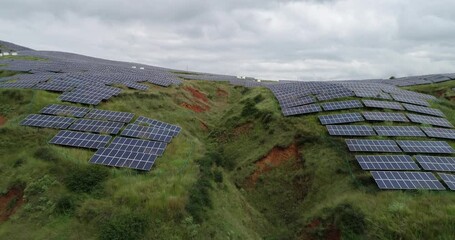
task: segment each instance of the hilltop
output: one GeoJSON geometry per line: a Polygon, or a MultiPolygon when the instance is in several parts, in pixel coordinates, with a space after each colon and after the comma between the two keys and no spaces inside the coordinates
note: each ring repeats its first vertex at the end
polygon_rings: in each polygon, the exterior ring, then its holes
{"type": "MultiPolygon", "coordinates": [[[[0,220],[0,239],[403,239],[453,239],[455,232],[454,193],[438,173],[453,173],[453,159],[448,159],[449,169],[428,168],[414,156],[419,155],[453,158],[454,135],[451,131],[455,122],[455,75],[446,73],[393,79],[359,80],[336,82],[262,81],[225,75],[182,71],[140,64],[106,60],[69,53],[34,50],[0,41],[0,51],[17,52],[17,56],[0,56],[0,220]],[[149,170],[141,171],[134,168],[91,163],[92,157],[99,151],[80,147],[70,147],[49,143],[61,130],[47,127],[41,128],[23,125],[30,114],[52,116],[41,111],[52,104],[76,107],[86,113],[102,109],[132,114],[121,128],[122,132],[133,122],[140,126],[153,128],[157,125],[140,125],[139,118],[153,119],[169,125],[154,128],[163,131],[175,126],[179,131],[167,131],[166,149],[154,162],[149,170]],[[362,168],[355,155],[411,155],[408,168],[402,167],[399,172],[431,173],[439,184],[431,191],[422,186],[406,190],[390,190],[379,186],[369,169],[362,168]],[[405,140],[446,142],[448,153],[406,151],[402,145],[396,146],[398,153],[375,151],[352,151],[345,139],[401,141],[405,140]],[[387,136],[379,132],[377,127],[394,127],[411,126],[423,136],[387,136]],[[363,126],[368,134],[352,136],[342,133],[329,134],[329,125],[363,126]],[[405,120],[370,121],[365,112],[400,114],[405,120]],[[320,117],[335,114],[352,114],[327,125],[320,117]],[[429,127],[449,130],[444,138],[426,133],[429,127]],[[412,114],[439,120],[425,121],[413,120],[412,114]],[[379,108],[376,101],[383,101],[379,108]]],[[[120,133],[108,133],[104,129],[96,133],[104,136],[119,137],[120,133]]],[[[76,121],[78,117],[60,111],[57,115],[76,121]]],[[[140,135],[137,139],[146,141],[148,136],[140,135]]]]}

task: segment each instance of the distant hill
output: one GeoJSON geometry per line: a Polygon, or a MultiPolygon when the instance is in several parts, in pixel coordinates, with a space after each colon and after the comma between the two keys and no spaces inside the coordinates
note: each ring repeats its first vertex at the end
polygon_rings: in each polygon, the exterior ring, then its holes
{"type": "Polygon", "coordinates": [[[107,60],[70,53],[33,50],[6,42],[0,42],[0,50],[18,52],[17,56],[0,56],[0,239],[435,239],[452,239],[454,235],[455,131],[455,75],[446,73],[391,79],[307,82],[303,81],[259,81],[251,77],[241,78],[227,75],[183,71],[141,64],[107,60]]]}

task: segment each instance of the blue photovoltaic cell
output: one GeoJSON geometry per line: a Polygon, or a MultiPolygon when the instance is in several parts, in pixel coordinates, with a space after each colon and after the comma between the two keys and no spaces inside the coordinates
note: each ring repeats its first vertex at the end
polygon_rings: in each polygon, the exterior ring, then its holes
{"type": "Polygon", "coordinates": [[[444,182],[449,188],[451,190],[455,190],[455,175],[451,174],[442,173],[438,173],[438,174],[444,182]]]}
{"type": "Polygon", "coordinates": [[[95,109],[91,111],[84,117],[87,118],[101,120],[115,121],[119,122],[128,123],[131,121],[134,116],[134,114],[133,113],[125,112],[120,112],[105,110],[104,110],[95,109]]]}
{"type": "Polygon", "coordinates": [[[116,137],[113,141],[108,147],[109,148],[127,151],[134,152],[138,152],[147,154],[151,154],[161,156],[165,150],[167,145],[166,143],[162,142],[152,141],[139,139],[135,139],[122,137],[116,137]]]}
{"type": "Polygon", "coordinates": [[[56,115],[62,116],[79,117],[79,118],[84,117],[84,116],[90,109],[88,108],[71,106],[63,105],[52,104],[43,108],[43,109],[39,112],[43,114],[56,115]]]}
{"type": "Polygon", "coordinates": [[[396,102],[387,101],[369,100],[362,100],[366,107],[375,108],[389,109],[400,110],[404,110],[403,106],[400,103],[396,102]]]}
{"type": "Polygon", "coordinates": [[[142,126],[134,124],[130,124],[122,131],[121,135],[124,136],[139,138],[151,140],[164,142],[169,143],[172,139],[172,135],[175,133],[166,129],[150,127],[142,126]]]}
{"type": "Polygon", "coordinates": [[[345,114],[336,114],[319,116],[319,121],[320,119],[321,124],[325,125],[330,124],[334,124],[349,123],[356,122],[365,121],[365,120],[360,113],[349,113],[345,114]]]}
{"type": "Polygon", "coordinates": [[[75,119],[66,117],[54,116],[45,115],[33,114],[29,114],[25,119],[20,122],[20,125],[27,126],[37,127],[50,128],[63,129],[67,129],[69,125],[74,122],[75,119]]]}
{"type": "Polygon", "coordinates": [[[363,106],[361,102],[357,100],[349,100],[347,101],[332,102],[324,103],[322,106],[324,110],[325,111],[329,111],[347,109],[358,108],[362,108],[363,106]]]}
{"type": "Polygon", "coordinates": [[[420,170],[416,163],[412,160],[411,156],[405,155],[356,155],[356,159],[360,165],[363,170],[420,170]]]}
{"type": "Polygon", "coordinates": [[[426,137],[426,136],[419,127],[413,126],[373,126],[374,130],[381,136],[397,136],[422,137],[426,137]]]}
{"type": "Polygon", "coordinates": [[[295,107],[287,108],[282,109],[283,115],[286,116],[297,115],[302,114],[306,114],[318,112],[322,111],[321,107],[319,105],[315,104],[310,104],[308,105],[304,105],[295,107]]]}
{"type": "Polygon", "coordinates": [[[450,157],[430,156],[418,155],[417,154],[416,159],[423,168],[423,169],[433,171],[447,171],[454,172],[455,170],[455,157],[450,157]]]}
{"type": "Polygon", "coordinates": [[[404,114],[400,113],[379,112],[378,112],[362,112],[362,113],[366,120],[371,121],[383,121],[402,122],[409,122],[409,121],[404,114]]]}
{"type": "Polygon", "coordinates": [[[426,127],[422,127],[422,129],[428,137],[438,138],[451,139],[455,140],[455,129],[437,128],[426,127]]]}
{"type": "Polygon", "coordinates": [[[71,130],[75,130],[89,132],[103,133],[110,134],[118,134],[121,129],[124,125],[124,123],[118,122],[105,121],[88,119],[79,119],[68,128],[71,130]]]}
{"type": "Polygon", "coordinates": [[[375,181],[380,189],[417,189],[440,190],[445,190],[445,188],[432,173],[426,172],[411,172],[389,171],[372,171],[371,173],[375,181]]]}
{"type": "Polygon", "coordinates": [[[376,135],[376,134],[371,126],[357,125],[326,125],[326,127],[330,135],[337,136],[372,136],[376,135]]]}
{"type": "Polygon", "coordinates": [[[174,125],[164,122],[148,118],[142,116],[138,116],[140,117],[135,121],[135,124],[146,124],[152,127],[162,128],[171,131],[176,133],[172,135],[175,137],[181,131],[181,127],[176,125],[174,125]]]}
{"type": "Polygon", "coordinates": [[[390,140],[374,140],[354,139],[345,139],[346,142],[350,151],[355,152],[402,152],[401,150],[395,142],[396,141],[390,140]]]}
{"type": "Polygon", "coordinates": [[[455,151],[447,142],[441,141],[414,141],[396,140],[397,143],[404,152],[413,153],[455,153],[455,151]]]}
{"type": "Polygon", "coordinates": [[[94,149],[98,149],[105,146],[111,138],[111,136],[103,135],[88,133],[84,133],[65,130],[61,130],[55,137],[50,140],[50,143],[53,144],[69,146],[85,148],[94,149]]]}
{"type": "Polygon", "coordinates": [[[438,126],[450,128],[451,128],[455,127],[446,119],[438,117],[427,116],[415,114],[408,114],[410,113],[406,114],[411,121],[415,123],[429,124],[434,126],[438,126]]]}
{"type": "Polygon", "coordinates": [[[90,163],[118,167],[132,168],[133,169],[149,171],[153,165],[157,157],[157,155],[141,153],[109,148],[100,148],[90,160],[90,163]]]}

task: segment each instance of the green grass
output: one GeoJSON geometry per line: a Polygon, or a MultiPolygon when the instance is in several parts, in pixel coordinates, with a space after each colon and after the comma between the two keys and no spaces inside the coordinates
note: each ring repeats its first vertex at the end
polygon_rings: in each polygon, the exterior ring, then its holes
{"type": "MultiPolygon", "coordinates": [[[[150,172],[95,166],[87,163],[94,151],[49,145],[48,141],[59,131],[18,126],[19,122],[28,114],[37,112],[46,105],[57,102],[58,94],[32,90],[0,90],[0,114],[9,120],[0,129],[0,177],[0,192],[5,193],[13,186],[25,186],[26,203],[7,221],[0,224],[0,239],[242,239],[291,239],[322,238],[333,229],[339,230],[344,239],[435,239],[452,239],[455,227],[455,195],[450,192],[410,191],[379,191],[369,175],[360,169],[352,154],[348,152],[343,139],[329,136],[315,114],[295,117],[282,117],[278,104],[270,91],[264,88],[250,89],[230,86],[226,83],[198,81],[184,81],[183,85],[166,88],[150,85],[150,90],[143,92],[127,90],[96,108],[125,111],[179,125],[184,129],[171,143],[163,156],[158,159],[150,172]],[[298,144],[300,159],[287,162],[261,175],[254,189],[245,186],[245,182],[255,170],[255,163],[276,146],[286,147],[294,142],[298,144]],[[201,104],[186,89],[189,85],[208,95],[210,111],[196,113],[183,107],[182,103],[201,104]],[[188,210],[188,206],[201,193],[210,200],[210,205],[199,207],[197,213],[188,210]],[[228,96],[219,95],[220,90],[227,92],[228,96]],[[318,226],[307,226],[318,221],[318,226]],[[219,154],[222,158],[214,157],[213,153],[219,154]]],[[[447,99],[431,103],[446,114],[451,122],[455,123],[455,105],[447,99]]],[[[449,82],[441,85],[445,88],[452,86],[449,82]]],[[[433,85],[431,89],[440,90],[439,85],[433,85]]],[[[377,125],[387,125],[391,123],[373,123],[377,125]]]]}

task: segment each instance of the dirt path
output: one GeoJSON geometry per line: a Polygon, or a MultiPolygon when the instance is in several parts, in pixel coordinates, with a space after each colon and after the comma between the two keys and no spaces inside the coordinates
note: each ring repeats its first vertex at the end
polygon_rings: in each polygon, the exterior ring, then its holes
{"type": "Polygon", "coordinates": [[[23,189],[22,189],[18,187],[12,187],[5,195],[1,196],[0,197],[0,223],[1,223],[9,219],[9,217],[13,215],[23,204],[24,203],[23,194],[23,189]]]}
{"type": "Polygon", "coordinates": [[[294,143],[287,148],[275,147],[264,157],[255,163],[256,169],[250,176],[246,182],[246,187],[254,187],[259,179],[260,175],[273,169],[290,160],[297,160],[299,155],[298,150],[297,144],[294,143]]]}

